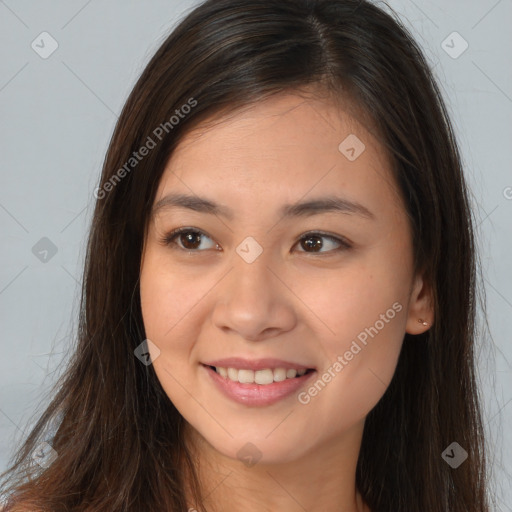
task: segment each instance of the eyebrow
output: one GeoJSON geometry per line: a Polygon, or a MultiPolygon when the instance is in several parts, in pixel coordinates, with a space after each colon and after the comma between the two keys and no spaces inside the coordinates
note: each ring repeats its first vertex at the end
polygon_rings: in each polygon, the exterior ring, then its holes
{"type": "MultiPolygon", "coordinates": [[[[280,209],[278,215],[283,218],[302,217],[307,217],[324,213],[333,212],[338,212],[344,214],[353,214],[358,215],[367,219],[375,219],[375,215],[371,211],[361,204],[347,199],[331,195],[306,201],[283,205],[280,209]]],[[[193,195],[171,193],[158,201],[151,210],[151,218],[161,210],[175,208],[183,208],[192,210],[197,212],[223,216],[229,220],[234,219],[234,212],[230,208],[220,205],[209,199],[193,195]]]]}

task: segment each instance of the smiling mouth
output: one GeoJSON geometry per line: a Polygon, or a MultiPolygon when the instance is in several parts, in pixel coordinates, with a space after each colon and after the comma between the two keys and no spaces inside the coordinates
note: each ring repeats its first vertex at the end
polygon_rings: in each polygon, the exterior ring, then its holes
{"type": "Polygon", "coordinates": [[[267,385],[276,382],[282,382],[286,380],[297,379],[315,371],[314,369],[301,369],[269,368],[258,370],[217,367],[209,365],[203,365],[213,370],[223,378],[230,381],[242,384],[252,384],[267,385]]]}

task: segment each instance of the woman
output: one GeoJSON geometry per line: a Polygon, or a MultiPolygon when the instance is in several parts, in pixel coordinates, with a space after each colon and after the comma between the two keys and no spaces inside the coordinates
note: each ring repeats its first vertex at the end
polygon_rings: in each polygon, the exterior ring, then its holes
{"type": "Polygon", "coordinates": [[[476,512],[487,510],[484,446],[473,359],[475,270],[471,217],[458,149],[441,95],[420,50],[401,23],[366,0],[207,0],[189,14],[161,46],[136,84],[122,112],[105,159],[88,246],[77,349],[53,401],[18,454],[6,480],[7,510],[95,511],[274,510],[405,512],[415,511],[476,512]]]}

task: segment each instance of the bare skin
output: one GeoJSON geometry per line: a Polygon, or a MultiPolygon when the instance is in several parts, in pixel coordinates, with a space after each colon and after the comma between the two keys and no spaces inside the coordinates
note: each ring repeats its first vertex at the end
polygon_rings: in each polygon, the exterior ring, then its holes
{"type": "MultiPolygon", "coordinates": [[[[354,483],[365,418],[382,396],[393,377],[405,332],[418,334],[428,329],[419,320],[432,324],[433,315],[428,284],[413,269],[412,239],[405,209],[392,176],[390,162],[380,143],[356,119],[327,101],[287,93],[262,102],[209,129],[199,128],[185,137],[169,161],[156,194],[155,204],[171,192],[203,197],[232,210],[232,218],[180,207],[162,207],[155,213],[147,233],[141,271],[141,302],[147,337],[161,350],[152,363],[164,390],[187,421],[186,440],[198,461],[200,479],[209,511],[369,512],[354,483]],[[255,359],[272,357],[317,369],[300,396],[297,392],[268,406],[250,406],[233,401],[214,386],[203,362],[233,356],[255,359]],[[363,206],[368,211],[324,211],[311,215],[285,217],[278,211],[284,205],[335,195],[363,206]],[[253,237],[263,251],[249,264],[236,250],[247,237],[253,237]],[[351,133],[364,143],[366,149],[343,152],[338,147],[351,133]],[[184,226],[197,235],[178,235],[170,245],[161,241],[169,232],[184,226]],[[251,450],[258,463],[249,466],[241,459],[240,450],[251,450]],[[308,392],[315,382],[327,374],[319,391],[308,392]],[[371,328],[365,344],[353,345],[371,328]],[[329,239],[325,233],[344,242],[329,239]]],[[[190,507],[199,507],[190,497],[190,507]]]]}

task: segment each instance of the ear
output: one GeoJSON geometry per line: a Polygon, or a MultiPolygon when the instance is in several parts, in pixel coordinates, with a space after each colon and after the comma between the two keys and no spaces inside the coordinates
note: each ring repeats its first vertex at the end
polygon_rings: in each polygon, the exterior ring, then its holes
{"type": "Polygon", "coordinates": [[[406,327],[406,332],[414,335],[421,334],[428,330],[432,325],[434,320],[433,297],[431,285],[427,281],[422,273],[418,273],[415,277],[411,292],[409,303],[406,327]]]}

